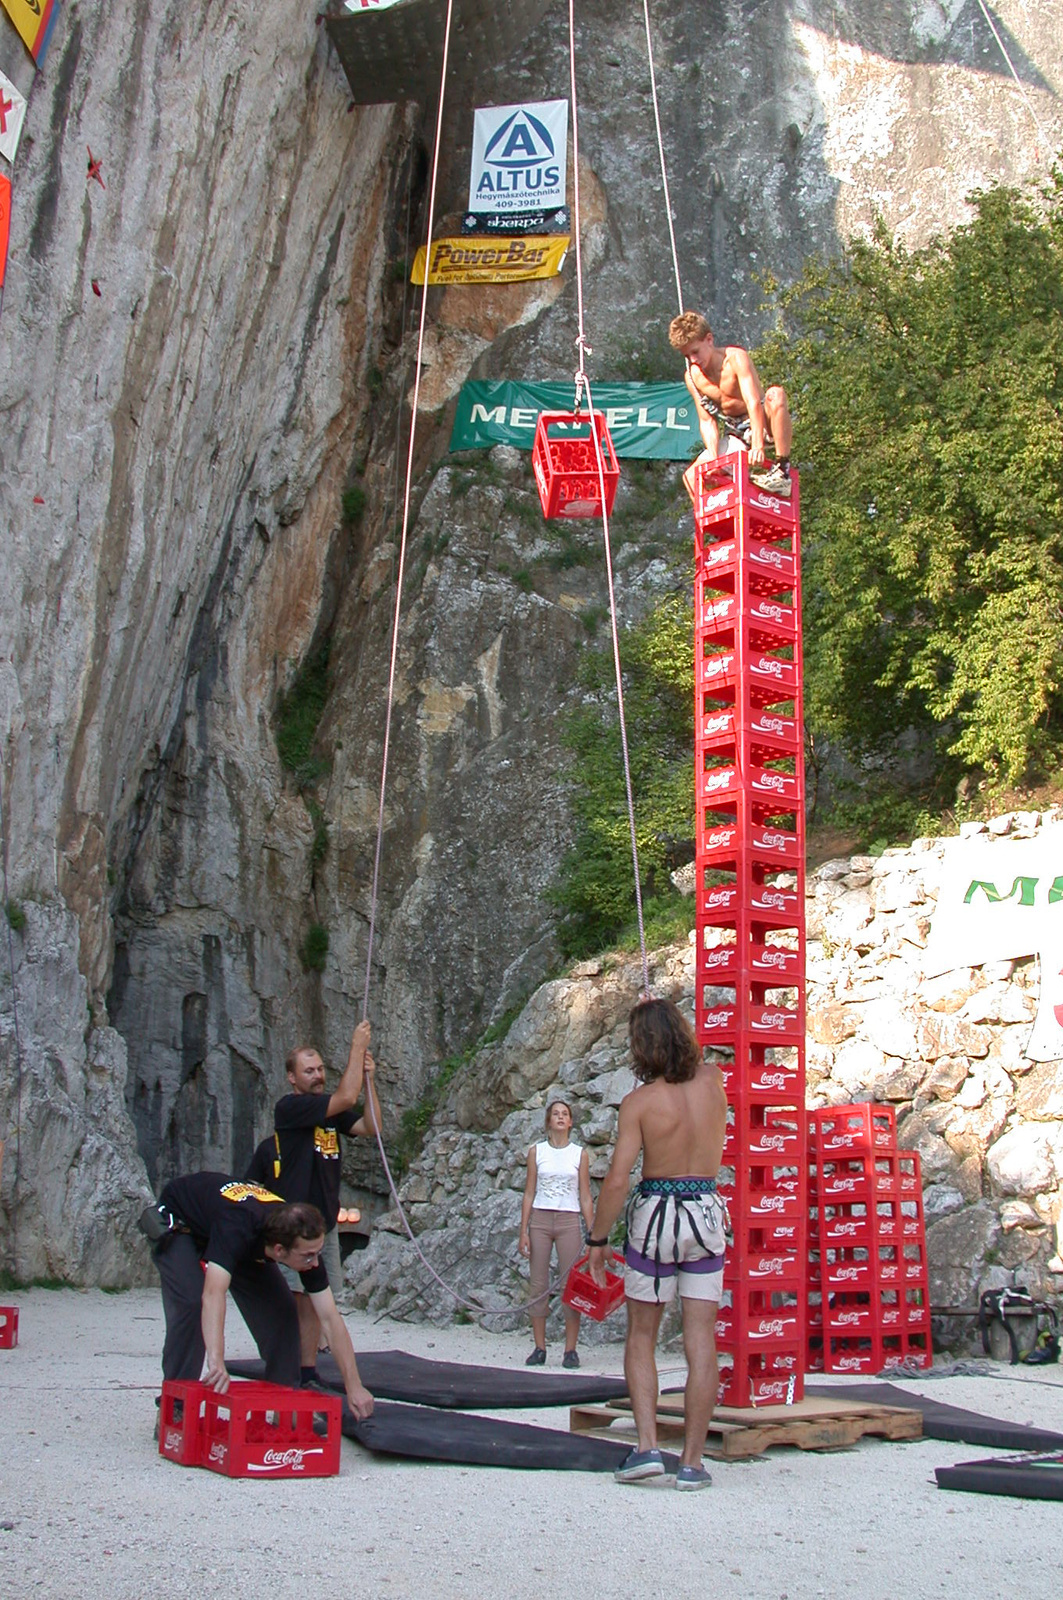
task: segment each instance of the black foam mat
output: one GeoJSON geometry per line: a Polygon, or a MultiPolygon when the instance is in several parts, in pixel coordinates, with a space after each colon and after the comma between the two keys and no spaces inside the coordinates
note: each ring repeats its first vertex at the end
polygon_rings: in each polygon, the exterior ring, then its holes
{"type": "Polygon", "coordinates": [[[853,1399],[857,1401],[919,1410],[923,1415],[923,1437],[1013,1450],[1048,1451],[1063,1448],[1063,1434],[972,1412],[905,1389],[891,1383],[847,1382],[834,1385],[805,1384],[805,1398],[853,1399]]]}
{"type": "MultiPolygon", "coordinates": [[[[628,1391],[624,1379],[587,1374],[499,1368],[430,1360],[399,1351],[357,1352],[359,1374],[364,1385],[377,1398],[447,1409],[527,1409],[601,1402],[624,1397],[628,1391]]],[[[316,1369],[326,1387],[343,1392],[341,1375],[331,1355],[319,1355],[316,1369]]],[[[262,1361],[231,1361],[226,1363],[233,1376],[262,1378],[262,1361]]]]}
{"type": "Polygon", "coordinates": [[[973,1461],[934,1469],[938,1486],[944,1489],[1035,1499],[1063,1500],[1063,1452],[1055,1451],[1047,1453],[973,1461]]]}
{"type": "MultiPolygon", "coordinates": [[[[536,1470],[614,1472],[632,1445],[493,1418],[428,1407],[378,1401],[371,1417],[358,1422],[344,1403],[342,1432],[375,1453],[421,1460],[536,1470]]],[[[666,1469],[674,1474],[679,1463],[676,1456],[665,1454],[666,1469]]]]}

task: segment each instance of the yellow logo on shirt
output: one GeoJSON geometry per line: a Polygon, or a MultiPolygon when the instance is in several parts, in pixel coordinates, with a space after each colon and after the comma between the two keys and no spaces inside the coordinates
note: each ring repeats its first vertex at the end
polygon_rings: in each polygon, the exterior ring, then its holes
{"type": "Polygon", "coordinates": [[[261,1202],[284,1203],[281,1197],[273,1193],[264,1187],[254,1182],[239,1182],[235,1181],[223,1185],[220,1190],[221,1196],[233,1202],[240,1202],[252,1197],[261,1202]]]}
{"type": "Polygon", "coordinates": [[[339,1142],[337,1133],[334,1128],[317,1126],[314,1130],[314,1145],[315,1153],[325,1158],[339,1158],[339,1142]]]}

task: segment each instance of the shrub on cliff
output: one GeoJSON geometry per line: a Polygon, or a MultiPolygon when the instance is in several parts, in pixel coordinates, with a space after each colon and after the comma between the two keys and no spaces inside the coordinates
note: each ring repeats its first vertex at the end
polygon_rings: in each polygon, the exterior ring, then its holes
{"type": "Polygon", "coordinates": [[[812,261],[792,289],[774,289],[779,329],[756,354],[760,369],[788,387],[795,416],[795,458],[801,467],[807,725],[858,762],[887,752],[914,729],[931,756],[930,782],[954,784],[965,770],[987,777],[990,787],[1029,781],[1059,767],[1063,746],[1063,173],[1033,196],[1002,186],[973,196],[971,222],[911,253],[879,228],[870,242],[851,244],[839,262],[812,261]]]}

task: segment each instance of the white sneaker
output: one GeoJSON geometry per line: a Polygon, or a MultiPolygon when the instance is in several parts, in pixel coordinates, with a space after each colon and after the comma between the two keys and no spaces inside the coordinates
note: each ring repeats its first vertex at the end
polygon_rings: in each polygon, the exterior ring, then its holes
{"type": "Polygon", "coordinates": [[[767,469],[751,472],[752,481],[763,492],[773,494],[781,498],[791,498],[791,485],[789,477],[778,463],[773,463],[767,469]]]}

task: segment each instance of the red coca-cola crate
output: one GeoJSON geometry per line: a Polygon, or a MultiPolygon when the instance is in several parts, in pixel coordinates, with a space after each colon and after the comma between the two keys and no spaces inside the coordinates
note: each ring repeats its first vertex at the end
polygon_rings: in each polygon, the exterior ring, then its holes
{"type": "Polygon", "coordinates": [[[6,1349],[14,1348],[18,1343],[19,1307],[5,1305],[0,1307],[0,1348],[6,1349]]]}
{"type": "Polygon", "coordinates": [[[619,479],[619,466],[603,413],[596,411],[591,416],[568,413],[540,413],[533,448],[533,467],[545,519],[597,517],[602,515],[602,485],[604,480],[606,513],[612,511],[619,479]],[[567,430],[562,436],[556,431],[562,428],[567,430]],[[594,434],[599,442],[595,450],[594,434]]]}
{"type": "Polygon", "coordinates": [[[181,1465],[192,1466],[202,1465],[202,1447],[204,1395],[215,1392],[198,1382],[165,1380],[162,1387],[159,1422],[159,1454],[181,1465]]]}
{"type": "Polygon", "coordinates": [[[857,1247],[851,1250],[841,1249],[827,1249],[821,1268],[821,1280],[824,1288],[845,1293],[865,1292],[874,1289],[878,1282],[876,1267],[869,1250],[857,1247]]]}
{"type": "Polygon", "coordinates": [[[317,1390],[293,1389],[267,1383],[233,1381],[224,1396],[211,1389],[204,1392],[200,1447],[202,1466],[229,1477],[294,1478],[333,1476],[339,1472],[342,1405],[339,1395],[327,1395],[317,1390]],[[326,1430],[322,1435],[315,1432],[315,1421],[323,1417],[326,1430]]]}
{"type": "Polygon", "coordinates": [[[809,1140],[818,1160],[835,1154],[881,1151],[888,1154],[896,1149],[895,1112],[891,1106],[868,1103],[862,1103],[835,1107],[817,1108],[809,1113],[809,1140]]]}
{"type": "MultiPolygon", "coordinates": [[[[586,1254],[576,1262],[570,1272],[562,1295],[563,1303],[597,1321],[602,1321],[620,1306],[625,1297],[623,1275],[606,1267],[607,1286],[603,1289],[596,1284],[586,1267],[589,1258],[586,1254]]],[[[623,1266],[625,1258],[615,1250],[612,1254],[613,1264],[623,1266]]]]}

